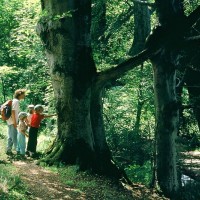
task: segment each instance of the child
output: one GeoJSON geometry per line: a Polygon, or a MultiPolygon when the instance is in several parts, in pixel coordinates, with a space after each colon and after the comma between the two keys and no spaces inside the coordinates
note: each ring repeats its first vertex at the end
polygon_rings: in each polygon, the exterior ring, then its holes
{"type": "Polygon", "coordinates": [[[30,104],[32,105],[28,105],[28,114],[27,118],[28,122],[28,125],[30,125],[31,121],[32,114],[34,113],[34,105],[30,104]]]}
{"type": "Polygon", "coordinates": [[[51,117],[56,115],[54,114],[50,115],[46,115],[42,114],[43,110],[44,110],[42,106],[43,105],[36,105],[34,108],[35,112],[33,114],[31,118],[30,128],[29,132],[29,136],[27,148],[28,155],[31,155],[29,156],[34,157],[36,153],[37,139],[38,130],[40,126],[41,121],[45,118],[51,117]]]}
{"type": "Polygon", "coordinates": [[[18,148],[19,152],[23,159],[24,157],[25,159],[25,154],[26,140],[25,136],[28,137],[28,133],[27,135],[26,131],[28,127],[27,122],[27,113],[25,112],[20,112],[18,116],[19,117],[18,132],[17,138],[18,142],[18,148]]]}

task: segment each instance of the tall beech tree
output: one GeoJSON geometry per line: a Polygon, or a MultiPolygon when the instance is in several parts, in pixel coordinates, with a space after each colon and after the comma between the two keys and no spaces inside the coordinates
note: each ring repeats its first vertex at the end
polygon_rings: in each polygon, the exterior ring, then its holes
{"type": "Polygon", "coordinates": [[[45,161],[51,164],[62,161],[66,163],[78,163],[81,169],[92,169],[98,172],[106,174],[111,174],[119,176],[119,172],[111,160],[111,156],[106,142],[103,124],[102,109],[101,92],[103,85],[98,83],[98,76],[92,55],[90,35],[91,17],[91,0],[76,1],[68,0],[66,1],[42,0],[42,9],[46,12],[38,24],[37,30],[45,46],[47,58],[49,62],[51,75],[56,99],[56,107],[58,114],[58,133],[57,138],[45,161]]]}
{"type": "MultiPolygon", "coordinates": [[[[175,87],[176,85],[176,75],[175,71],[176,69],[171,60],[172,51],[174,47],[170,43],[175,41],[171,40],[168,44],[161,47],[160,52],[153,57],[151,59],[153,65],[154,73],[155,102],[156,104],[156,129],[157,151],[157,175],[159,184],[164,193],[170,196],[174,194],[178,191],[179,185],[177,175],[176,157],[175,140],[177,135],[178,129],[178,120],[179,118],[177,104],[175,87]]],[[[160,24],[163,29],[174,26],[184,18],[184,14],[183,9],[182,0],[174,1],[170,0],[165,1],[157,0],[156,2],[158,15],[160,24]]]]}
{"type": "Polygon", "coordinates": [[[158,183],[166,195],[171,196],[178,190],[178,186],[176,164],[175,139],[178,126],[178,111],[176,102],[175,85],[175,68],[169,57],[174,49],[180,48],[184,33],[198,20],[200,13],[200,6],[188,17],[184,16],[181,1],[168,0],[166,1],[157,0],[156,3],[158,10],[161,26],[157,28],[149,38],[147,45],[145,50],[133,57],[123,62],[117,66],[101,72],[97,72],[95,64],[93,60],[90,35],[91,17],[91,0],[74,1],[72,0],[42,0],[42,9],[44,13],[39,22],[37,27],[37,31],[45,45],[46,53],[50,68],[50,72],[54,89],[56,101],[56,107],[58,115],[58,133],[55,141],[44,160],[49,164],[53,164],[61,161],[70,164],[78,163],[81,169],[91,169],[97,172],[114,176],[121,177],[121,174],[112,161],[112,158],[106,142],[102,114],[102,90],[108,81],[115,80],[131,69],[139,65],[147,59],[151,58],[154,68],[157,115],[157,170],[158,183]]]}
{"type": "Polygon", "coordinates": [[[187,43],[184,39],[187,35],[192,24],[196,22],[199,17],[199,8],[188,17],[185,16],[183,6],[183,0],[165,0],[167,1],[156,0],[156,4],[160,25],[153,33],[153,39],[150,43],[153,45],[152,41],[154,41],[154,45],[158,42],[162,45],[159,52],[154,55],[151,59],[154,71],[154,79],[155,97],[157,118],[156,129],[157,151],[157,176],[159,185],[166,196],[173,197],[179,189],[179,186],[177,174],[177,164],[175,142],[178,130],[179,108],[176,97],[176,78],[177,60],[182,56],[182,52],[186,49],[187,43]],[[162,42],[155,40],[158,35],[160,40],[162,37],[162,42]],[[164,35],[168,35],[166,39],[164,35]]]}

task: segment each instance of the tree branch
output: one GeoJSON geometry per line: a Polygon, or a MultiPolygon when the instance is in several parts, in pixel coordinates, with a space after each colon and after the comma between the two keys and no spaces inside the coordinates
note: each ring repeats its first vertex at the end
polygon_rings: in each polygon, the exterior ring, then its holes
{"type": "Polygon", "coordinates": [[[148,59],[154,54],[156,54],[158,53],[160,49],[156,50],[152,50],[146,49],[144,50],[138,54],[123,62],[115,67],[113,67],[105,71],[98,73],[97,78],[97,82],[102,86],[104,86],[107,82],[118,78],[125,74],[128,71],[136,67],[141,64],[148,59]]]}
{"type": "Polygon", "coordinates": [[[177,85],[176,84],[176,88],[182,88],[185,82],[185,78],[187,70],[187,67],[184,71],[183,75],[182,76],[181,80],[178,79],[179,81],[177,85]]]}
{"type": "Polygon", "coordinates": [[[123,62],[117,66],[104,71],[97,74],[97,82],[101,88],[102,87],[108,82],[108,81],[116,79],[124,75],[125,73],[141,64],[148,59],[154,55],[155,55],[161,50],[161,46],[170,43],[179,39],[193,24],[197,22],[200,17],[200,6],[198,6],[196,10],[195,10],[187,17],[183,19],[183,23],[176,24],[176,31],[173,30],[170,25],[169,25],[167,29],[163,29],[162,27],[158,27],[155,32],[151,35],[147,48],[138,54],[123,62]],[[155,40],[156,43],[154,43],[154,38],[155,40]],[[176,40],[173,39],[176,38],[176,40]]]}
{"type": "Polygon", "coordinates": [[[200,40],[200,35],[197,36],[187,37],[186,36],[185,41],[195,41],[200,40]]]}

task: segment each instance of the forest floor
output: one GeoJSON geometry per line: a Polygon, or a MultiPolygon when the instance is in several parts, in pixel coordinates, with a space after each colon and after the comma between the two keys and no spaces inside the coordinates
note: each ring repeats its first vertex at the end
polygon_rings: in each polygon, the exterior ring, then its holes
{"type": "MultiPolygon", "coordinates": [[[[0,199],[3,200],[66,200],[64,199],[79,200],[161,200],[168,199],[158,194],[155,190],[151,190],[139,183],[134,183],[130,186],[125,184],[117,184],[104,177],[90,174],[85,172],[77,172],[77,166],[70,166],[48,167],[44,165],[37,165],[37,160],[28,157],[27,159],[23,160],[18,159],[17,156],[9,157],[5,154],[6,137],[0,137],[0,199]]],[[[185,175],[196,178],[200,177],[200,151],[183,151],[181,155],[183,170],[185,175]]]]}
{"type": "Polygon", "coordinates": [[[155,190],[150,190],[145,186],[140,184],[126,185],[122,185],[114,183],[109,179],[100,176],[94,175],[84,172],[77,172],[77,166],[48,167],[47,166],[37,165],[37,160],[30,158],[23,160],[18,159],[16,155],[9,158],[5,153],[5,139],[0,139],[0,199],[3,200],[63,200],[67,199],[78,200],[126,200],[161,200],[168,199],[158,194],[155,190]]]}
{"type": "MultiPolygon", "coordinates": [[[[133,186],[124,185],[124,187],[115,184],[110,181],[104,177],[93,176],[85,173],[81,173],[73,174],[72,172],[68,173],[64,172],[64,178],[62,175],[61,171],[53,170],[45,167],[39,166],[35,163],[36,161],[29,158],[25,160],[13,160],[11,165],[15,167],[15,172],[20,178],[25,188],[23,190],[23,199],[46,200],[62,200],[66,199],[95,200],[140,200],[155,200],[167,199],[158,195],[155,191],[147,189],[144,185],[136,184],[131,185],[133,186]],[[80,181],[82,183],[80,186],[80,181]],[[79,184],[76,183],[79,182],[79,184]]],[[[15,185],[11,187],[14,189],[19,186],[15,185]]],[[[4,198],[7,199],[13,199],[11,198],[4,198]]]]}

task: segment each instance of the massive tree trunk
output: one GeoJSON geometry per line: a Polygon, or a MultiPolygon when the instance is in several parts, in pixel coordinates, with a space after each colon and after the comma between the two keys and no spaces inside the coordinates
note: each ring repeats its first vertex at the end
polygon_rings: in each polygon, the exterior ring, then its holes
{"type": "Polygon", "coordinates": [[[176,163],[176,156],[175,141],[178,129],[178,113],[176,101],[175,84],[176,84],[175,77],[175,68],[171,63],[166,61],[165,53],[162,57],[164,51],[152,59],[153,66],[154,70],[154,83],[155,91],[156,113],[156,129],[157,151],[157,173],[158,183],[163,192],[168,196],[171,196],[177,192],[178,188],[177,172],[176,163]]]}
{"type": "Polygon", "coordinates": [[[110,174],[114,177],[119,177],[119,173],[115,166],[113,162],[111,162],[111,154],[110,152],[106,141],[103,117],[102,113],[103,113],[102,91],[102,86],[97,80],[96,84],[94,84],[92,88],[91,105],[91,117],[92,127],[95,144],[95,148],[96,158],[97,156],[96,163],[95,161],[96,166],[95,168],[102,172],[101,173],[109,175],[110,174]]]}
{"type": "MultiPolygon", "coordinates": [[[[158,183],[161,189],[165,195],[171,197],[175,195],[179,188],[178,180],[177,175],[176,156],[176,152],[175,141],[177,135],[178,129],[178,111],[175,86],[176,86],[175,71],[175,67],[171,61],[171,49],[173,41],[169,41],[169,44],[165,45],[158,54],[151,59],[153,65],[154,71],[154,79],[156,110],[156,128],[157,150],[157,175],[158,183]]],[[[176,23],[178,23],[182,20],[184,16],[183,9],[182,0],[167,0],[164,2],[161,0],[157,0],[156,2],[159,19],[161,25],[163,29],[172,28],[176,26],[176,23]]]]}
{"type": "Polygon", "coordinates": [[[188,46],[186,42],[183,38],[188,32],[190,27],[196,22],[199,17],[200,6],[187,17],[184,14],[182,0],[165,0],[167,1],[157,0],[156,2],[160,25],[154,32],[153,36],[147,44],[147,46],[151,44],[152,48],[160,44],[160,51],[155,56],[151,58],[153,64],[154,72],[155,91],[156,107],[156,114],[157,112],[156,120],[157,148],[157,177],[159,186],[166,196],[174,198],[179,188],[177,177],[176,155],[175,140],[178,129],[178,110],[179,106],[177,105],[175,86],[176,85],[175,78],[175,66],[176,62],[181,56],[181,52],[188,46]],[[166,38],[161,36],[168,35],[166,38]]]}
{"type": "Polygon", "coordinates": [[[96,68],[93,60],[91,46],[90,36],[91,14],[91,0],[76,1],[70,0],[65,1],[55,0],[42,0],[42,9],[46,11],[45,15],[40,20],[37,27],[37,31],[45,45],[47,58],[49,64],[56,101],[56,108],[58,115],[58,134],[56,140],[44,160],[51,165],[60,162],[75,164],[77,162],[82,170],[92,169],[100,173],[111,173],[115,170],[115,175],[118,176],[117,168],[112,164],[110,152],[107,146],[105,136],[102,117],[101,88],[96,89],[96,68]]]}
{"type": "Polygon", "coordinates": [[[58,114],[58,132],[57,141],[50,154],[49,155],[49,162],[54,162],[59,159],[65,162],[74,163],[79,156],[80,162],[85,159],[88,161],[89,166],[94,156],[94,141],[90,119],[90,102],[92,78],[95,74],[95,66],[92,59],[89,34],[90,32],[90,1],[83,1],[75,3],[72,1],[44,1],[42,3],[43,10],[46,10],[47,14],[42,18],[41,18],[37,29],[39,34],[45,45],[47,58],[50,68],[50,72],[55,93],[56,103],[56,107],[58,114]],[[87,155],[83,155],[85,151],[80,151],[85,148],[87,149],[87,155]],[[66,12],[68,16],[61,16],[66,12]]]}

